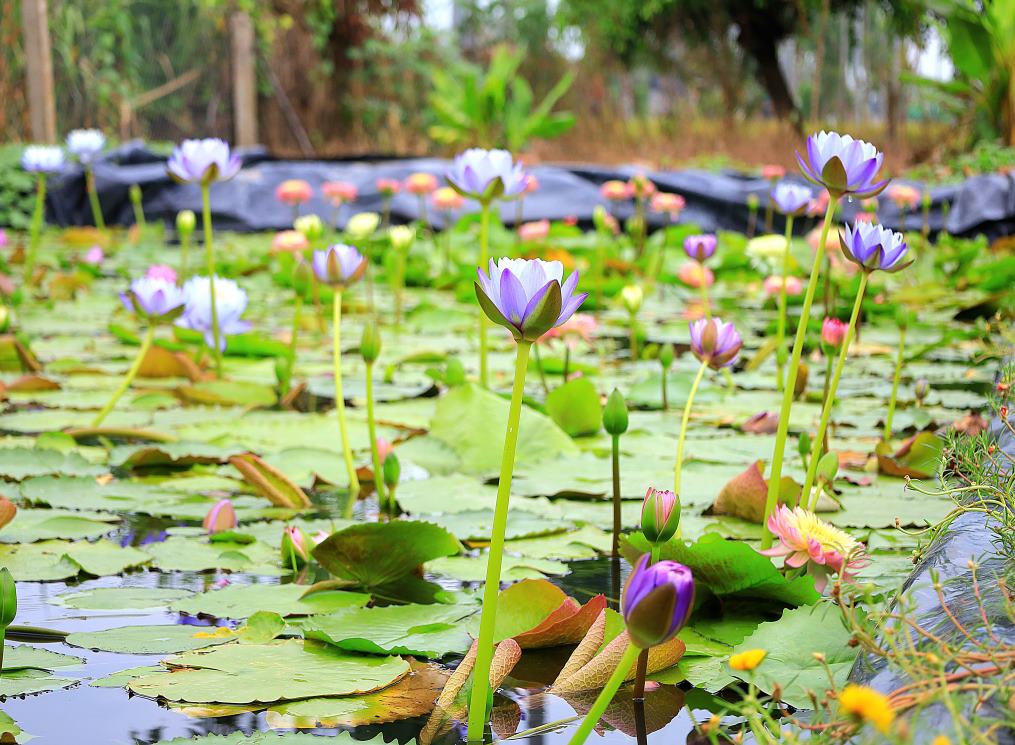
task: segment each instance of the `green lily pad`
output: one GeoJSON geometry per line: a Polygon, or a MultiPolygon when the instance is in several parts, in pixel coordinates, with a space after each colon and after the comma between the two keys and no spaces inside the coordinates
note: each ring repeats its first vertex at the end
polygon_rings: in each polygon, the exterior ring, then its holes
{"type": "Polygon", "coordinates": [[[0,544],[0,564],[7,567],[17,581],[41,581],[67,579],[83,573],[98,576],[118,574],[129,568],[147,563],[151,558],[142,551],[129,547],[122,547],[103,539],[94,543],[51,540],[28,544],[12,545],[0,544]]]}
{"type": "Polygon", "coordinates": [[[270,611],[283,616],[329,613],[341,608],[361,607],[371,599],[368,594],[344,591],[317,592],[305,598],[306,587],[293,584],[281,585],[269,584],[238,585],[234,584],[219,590],[213,590],[175,602],[171,606],[171,610],[192,615],[201,615],[236,619],[248,617],[259,611],[270,611]]]}
{"type": "Polygon", "coordinates": [[[372,692],[392,684],[409,672],[409,663],[398,657],[353,654],[322,643],[287,640],[264,645],[228,645],[204,652],[192,652],[167,659],[164,663],[174,671],[171,675],[157,674],[136,679],[129,684],[130,690],[141,695],[195,703],[247,704],[254,702],[266,703],[323,696],[347,696],[372,692]]]}
{"type": "Polygon", "coordinates": [[[50,670],[81,665],[86,661],[81,658],[55,652],[45,648],[22,644],[13,645],[7,644],[4,650],[2,670],[3,668],[5,676],[8,671],[32,668],[42,670],[50,670]]]}
{"type": "Polygon", "coordinates": [[[52,691],[67,687],[76,683],[77,679],[52,676],[48,671],[31,668],[27,668],[4,673],[0,678],[0,697],[18,696],[52,691]]]}
{"type": "Polygon", "coordinates": [[[462,625],[463,621],[477,611],[474,606],[409,605],[366,608],[350,608],[326,615],[314,616],[301,625],[307,638],[324,641],[343,649],[374,654],[406,654],[439,659],[451,653],[466,653],[473,639],[462,625]]]}
{"type": "Polygon", "coordinates": [[[107,688],[119,688],[124,687],[132,680],[139,677],[160,673],[169,673],[165,668],[158,665],[149,665],[130,668],[118,671],[106,676],[91,681],[90,685],[94,687],[107,688]]]}
{"type": "Polygon", "coordinates": [[[87,649],[126,654],[168,654],[199,649],[224,643],[228,638],[214,636],[215,628],[184,625],[137,625],[119,627],[98,631],[74,632],[68,635],[65,640],[67,644],[87,649]]]}
{"type": "Polygon", "coordinates": [[[52,599],[52,603],[82,610],[139,610],[166,607],[172,602],[194,595],[188,590],[164,588],[130,587],[103,587],[78,592],[62,594],[52,599]]]}
{"type": "Polygon", "coordinates": [[[29,543],[42,540],[62,538],[71,540],[98,537],[112,531],[119,519],[107,513],[91,512],[78,512],[60,509],[42,509],[20,508],[12,522],[5,526],[0,534],[0,542],[9,543],[29,543]]]}
{"type": "Polygon", "coordinates": [[[89,462],[76,452],[63,453],[53,450],[34,448],[0,448],[0,476],[10,480],[20,481],[28,477],[50,475],[94,477],[104,473],[106,468],[89,462]]]}

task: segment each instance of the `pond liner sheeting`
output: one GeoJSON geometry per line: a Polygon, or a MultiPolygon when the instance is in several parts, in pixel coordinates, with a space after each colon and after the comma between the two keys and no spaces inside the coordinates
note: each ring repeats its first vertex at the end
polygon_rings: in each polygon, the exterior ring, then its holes
{"type": "MultiPolygon", "coordinates": [[[[217,228],[247,232],[288,229],[292,222],[292,208],[275,200],[275,188],[286,179],[305,179],[315,189],[312,199],[300,209],[303,214],[315,213],[330,221],[334,213],[319,188],[324,181],[346,181],[356,185],[360,194],[355,203],[341,207],[335,217],[340,228],[355,212],[381,211],[383,201],[375,186],[378,178],[404,179],[413,172],[429,172],[442,181],[450,160],[437,158],[366,158],[322,161],[273,159],[263,148],[237,150],[244,167],[233,180],[212,186],[212,207],[217,228]]],[[[758,195],[761,206],[760,224],[770,184],[759,176],[729,171],[714,172],[701,170],[647,171],[636,167],[581,164],[535,165],[530,169],[540,183],[539,189],[524,199],[523,221],[574,218],[585,227],[591,224],[594,207],[607,204],[598,191],[601,184],[609,179],[626,179],[637,173],[646,173],[660,190],[681,194],[687,202],[679,221],[698,224],[703,231],[744,230],[749,218],[748,195],[758,195]]],[[[96,183],[107,224],[131,225],[134,220],[128,192],[132,184],[140,185],[147,219],[172,223],[178,210],[201,211],[200,191],[198,186],[174,183],[165,172],[166,157],[153,152],[140,142],[130,142],[108,152],[95,166],[96,183]]],[[[974,176],[961,183],[931,187],[930,231],[966,236],[983,234],[991,239],[1015,233],[1015,173],[974,176]]],[[[47,199],[49,221],[62,226],[93,224],[81,168],[73,167],[52,183],[47,199]]],[[[391,199],[392,222],[409,222],[420,218],[419,198],[403,192],[391,199]]],[[[900,228],[900,210],[883,194],[879,200],[879,220],[896,230],[900,228]]],[[[917,232],[923,225],[922,207],[905,214],[905,228],[917,232]]],[[[516,204],[501,204],[501,218],[507,226],[516,223],[516,204]]],[[[610,209],[621,221],[634,213],[631,202],[610,209]]],[[[428,208],[428,217],[433,227],[444,228],[444,216],[428,208]]],[[[860,204],[846,200],[841,212],[850,221],[860,204]]],[[[650,229],[666,225],[662,215],[647,214],[650,229]]],[[[798,233],[815,224],[813,219],[797,219],[798,233]]],[[[464,211],[475,211],[479,206],[469,202],[464,211]]],[[[800,176],[790,175],[789,180],[805,183],[800,176]]],[[[782,218],[777,218],[776,229],[782,230],[782,218]]]]}
{"type": "MultiPolygon", "coordinates": [[[[1015,646],[1015,626],[1006,613],[998,579],[1012,575],[1012,561],[1000,555],[994,543],[997,519],[983,512],[967,512],[960,515],[927,548],[921,561],[904,583],[899,598],[892,601],[892,608],[897,607],[901,599],[910,604],[912,618],[920,628],[933,633],[959,648],[970,647],[943,607],[934,586],[934,575],[938,580],[948,609],[963,626],[974,628],[982,625],[981,608],[973,593],[971,560],[977,563],[976,575],[986,615],[995,636],[1004,644],[1015,646]]],[[[860,655],[849,674],[850,681],[869,686],[887,695],[913,681],[898,669],[889,667],[883,659],[872,655],[860,655]]],[[[936,703],[919,711],[912,722],[914,743],[929,743],[938,735],[952,732],[952,715],[942,703],[936,703]]],[[[991,433],[1000,449],[1015,457],[1015,438],[995,416],[991,424],[991,433]]],[[[999,710],[1009,706],[1011,702],[988,700],[978,711],[979,716],[989,720],[1003,716],[999,710]]],[[[997,733],[999,745],[1015,745],[1015,731],[1004,729],[997,733]]],[[[883,631],[874,638],[879,644],[885,641],[883,631]]]]}

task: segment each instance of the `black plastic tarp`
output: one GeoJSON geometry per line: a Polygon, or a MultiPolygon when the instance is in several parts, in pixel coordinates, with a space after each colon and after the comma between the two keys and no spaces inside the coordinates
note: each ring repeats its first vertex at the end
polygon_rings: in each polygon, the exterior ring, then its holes
{"type": "MultiPolygon", "coordinates": [[[[292,208],[275,200],[275,187],[287,179],[305,179],[314,189],[314,197],[301,210],[332,220],[332,209],[319,190],[324,181],[345,181],[356,185],[360,194],[355,204],[343,206],[336,217],[339,227],[355,212],[381,210],[383,201],[376,188],[377,178],[403,179],[414,172],[429,172],[442,179],[450,161],[436,158],[317,161],[275,160],[261,149],[239,151],[245,166],[233,180],[212,186],[212,209],[217,227],[242,231],[282,230],[291,226],[292,208]]],[[[129,143],[109,153],[95,168],[97,189],[107,222],[127,225],[134,221],[127,190],[134,184],[141,186],[147,219],[172,222],[178,210],[201,210],[199,187],[174,183],[165,173],[165,158],[154,154],[141,143],[129,143]]],[[[730,171],[683,170],[646,172],[661,190],[678,193],[687,200],[681,221],[698,223],[705,231],[744,229],[748,221],[748,195],[757,194],[764,205],[770,185],[763,178],[730,171]]],[[[987,234],[990,238],[1015,233],[1015,175],[990,174],[971,178],[960,184],[933,187],[930,226],[935,233],[943,228],[956,235],[987,234]],[[951,206],[947,213],[942,208],[946,201],[951,206]]],[[[590,225],[595,205],[607,204],[598,191],[603,182],[645,172],[640,168],[561,164],[531,167],[541,187],[523,201],[523,220],[576,218],[582,225],[590,225]]],[[[53,184],[48,198],[49,220],[61,225],[91,224],[91,216],[81,171],[72,169],[53,184]]],[[[391,200],[392,221],[408,222],[419,218],[419,198],[403,192],[391,200]]],[[[880,198],[879,221],[898,230],[900,212],[887,198],[880,198]]],[[[906,216],[906,229],[919,230],[923,217],[918,209],[906,216]]],[[[516,205],[505,204],[501,214],[506,225],[515,223],[516,205]]],[[[621,220],[632,214],[632,204],[611,208],[621,220]]],[[[849,220],[860,206],[849,202],[843,208],[843,216],[849,220]]],[[[662,216],[648,215],[652,228],[664,224],[662,216]]],[[[431,223],[442,228],[441,215],[430,214],[431,223]]],[[[798,220],[800,230],[807,228],[814,221],[798,220]]]]}

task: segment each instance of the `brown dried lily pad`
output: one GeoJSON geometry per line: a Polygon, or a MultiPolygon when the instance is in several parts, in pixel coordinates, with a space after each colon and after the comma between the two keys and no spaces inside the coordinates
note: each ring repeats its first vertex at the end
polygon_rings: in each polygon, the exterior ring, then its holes
{"type": "MultiPolygon", "coordinates": [[[[731,479],[722,489],[707,513],[713,515],[729,515],[738,517],[754,523],[760,523],[763,518],[767,499],[768,487],[762,468],[763,462],[758,460],[748,467],[745,471],[731,479]]],[[[791,477],[782,476],[778,503],[790,503],[801,489],[791,477]]]]}
{"type": "Polygon", "coordinates": [[[897,451],[891,454],[891,444],[886,442],[879,443],[875,450],[877,457],[879,470],[882,474],[899,477],[930,478],[936,471],[944,443],[942,439],[933,433],[925,431],[917,434],[905,440],[897,451]]]}
{"type": "Polygon", "coordinates": [[[577,644],[583,639],[595,621],[606,607],[605,595],[599,594],[590,599],[584,606],[571,597],[566,598],[559,608],[552,613],[540,624],[531,630],[515,636],[515,640],[522,649],[530,649],[577,644]]]}

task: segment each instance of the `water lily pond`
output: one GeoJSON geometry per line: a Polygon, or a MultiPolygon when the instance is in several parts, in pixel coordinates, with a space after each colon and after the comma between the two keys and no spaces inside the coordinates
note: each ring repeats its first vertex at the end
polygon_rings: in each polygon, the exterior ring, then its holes
{"type": "MultiPolygon", "coordinates": [[[[30,284],[19,284],[4,319],[0,486],[7,523],[0,529],[0,563],[16,580],[17,612],[7,630],[0,683],[0,741],[23,743],[311,743],[326,735],[348,742],[457,743],[464,740],[480,620],[492,542],[503,529],[491,680],[495,691],[485,737],[543,744],[569,741],[629,651],[619,598],[640,555],[689,567],[695,583],[677,632],[648,650],[645,700],[632,702],[633,667],[595,725],[592,742],[708,742],[707,725],[743,732],[742,697],[762,696],[779,716],[852,722],[856,732],[873,733],[878,721],[850,718],[841,690],[859,652],[836,598],[846,582],[874,614],[889,603],[955,502],[937,481],[945,432],[979,433],[996,370],[994,329],[985,324],[1009,298],[986,240],[907,235],[910,266],[899,272],[856,270],[833,243],[803,335],[796,383],[786,382],[810,266],[821,218],[801,216],[787,254],[783,238],[720,231],[710,249],[694,243],[700,227],[681,219],[647,235],[638,225],[615,233],[607,211],[592,226],[558,222],[518,232],[470,211],[441,233],[415,223],[405,236],[378,226],[321,235],[215,234],[215,262],[246,303],[217,288],[224,354],[190,311],[161,319],[132,282],[159,265],[183,285],[183,249],[171,228],[45,230],[40,238],[30,284]],[[515,292],[504,278],[477,303],[476,270],[486,255],[556,260],[589,296],[568,322],[534,341],[522,313],[483,325],[486,387],[480,365],[480,313],[515,292]],[[778,504],[801,504],[824,553],[795,562],[788,529],[768,533],[768,480],[782,422],[786,429],[778,504]],[[642,516],[648,487],[676,491],[679,526],[654,544],[642,516]],[[498,489],[512,404],[520,405],[506,523],[498,525],[498,489]],[[839,350],[826,316],[856,331],[828,406],[826,438],[815,441],[839,350]],[[300,252],[348,243],[366,262],[336,254],[300,264],[300,252]],[[616,390],[628,421],[621,429],[607,399],[616,390]],[[619,497],[619,557],[612,558],[616,490],[619,497]],[[733,323],[742,346],[734,346],[713,318],[733,323]],[[344,401],[344,438],[336,409],[336,368],[344,401]],[[812,449],[833,455],[811,474],[812,449]],[[779,300],[788,307],[781,351],[779,300]]],[[[31,238],[12,234],[5,272],[21,277],[31,238]]],[[[201,228],[189,245],[189,272],[206,274],[201,228]]],[[[568,283],[559,282],[553,314],[567,311],[568,283]]],[[[548,313],[546,297],[530,302],[528,320],[548,313]]]]}

